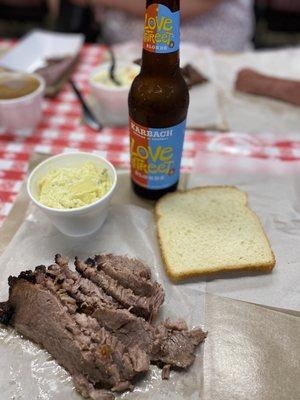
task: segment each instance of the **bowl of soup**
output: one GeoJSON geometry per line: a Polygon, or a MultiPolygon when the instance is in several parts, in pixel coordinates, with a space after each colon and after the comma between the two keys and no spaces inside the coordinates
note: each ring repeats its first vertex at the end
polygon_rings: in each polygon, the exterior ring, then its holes
{"type": "Polygon", "coordinates": [[[13,130],[34,129],[40,121],[42,116],[42,103],[45,87],[45,83],[43,78],[36,74],[4,72],[5,73],[0,73],[0,127],[13,130]]]}
{"type": "Polygon", "coordinates": [[[108,119],[110,123],[118,125],[126,124],[128,121],[128,96],[131,85],[134,79],[140,71],[140,66],[133,63],[118,62],[115,71],[115,77],[119,84],[118,86],[111,78],[109,73],[110,69],[110,63],[104,63],[90,74],[89,82],[96,107],[100,114],[105,115],[106,119],[108,119]]]}

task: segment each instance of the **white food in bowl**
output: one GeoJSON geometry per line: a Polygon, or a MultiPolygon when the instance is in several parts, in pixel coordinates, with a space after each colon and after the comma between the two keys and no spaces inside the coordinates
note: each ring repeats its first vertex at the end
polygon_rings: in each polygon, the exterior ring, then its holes
{"type": "Polygon", "coordinates": [[[51,170],[43,177],[39,183],[39,202],[46,206],[51,208],[70,209],[80,208],[84,206],[92,204],[104,197],[111,187],[111,178],[106,167],[101,172],[98,165],[87,160],[86,162],[75,167],[64,167],[51,170]]]}
{"type": "Polygon", "coordinates": [[[118,63],[116,70],[116,76],[118,77],[120,71],[127,71],[128,75],[122,77],[123,81],[128,83],[124,86],[118,86],[111,84],[106,84],[109,74],[110,63],[105,63],[91,73],[89,80],[91,91],[94,101],[94,109],[100,120],[104,119],[109,125],[128,125],[128,97],[131,84],[128,80],[134,79],[134,76],[138,75],[141,67],[133,63],[118,63]]]}
{"type": "Polygon", "coordinates": [[[97,154],[80,152],[61,154],[50,158],[41,163],[33,170],[28,179],[27,186],[27,190],[30,197],[33,202],[64,235],[75,237],[81,237],[89,235],[99,230],[105,221],[108,211],[110,200],[116,187],[117,179],[116,170],[110,162],[97,154]],[[107,170],[111,181],[111,186],[108,192],[102,197],[94,203],[79,208],[67,209],[51,208],[44,205],[39,201],[39,192],[40,194],[39,184],[42,178],[50,171],[61,168],[77,167],[88,161],[97,165],[99,169],[99,173],[105,169],[107,170]]]}
{"type": "Polygon", "coordinates": [[[116,80],[121,84],[117,85],[111,78],[109,72],[109,68],[100,70],[92,75],[92,83],[97,84],[103,85],[107,87],[114,87],[129,88],[131,85],[134,79],[137,75],[139,71],[139,67],[133,64],[126,65],[122,65],[116,68],[115,72],[115,76],[116,80]]]}

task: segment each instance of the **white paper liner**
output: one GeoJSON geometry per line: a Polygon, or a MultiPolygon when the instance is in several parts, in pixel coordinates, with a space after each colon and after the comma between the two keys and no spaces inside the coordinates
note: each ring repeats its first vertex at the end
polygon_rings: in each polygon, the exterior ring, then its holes
{"type": "MultiPolygon", "coordinates": [[[[248,193],[249,205],[258,215],[267,234],[276,257],[276,265],[272,273],[237,273],[229,275],[224,273],[203,280],[206,292],[263,305],[300,311],[300,298],[299,294],[300,280],[300,183],[299,179],[300,167],[300,162],[285,162],[275,159],[266,160],[236,155],[226,155],[201,152],[197,154],[195,170],[191,175],[188,184],[189,188],[198,186],[215,185],[233,185],[248,193]]],[[[222,146],[220,141],[216,146],[222,146]]]]}
{"type": "MultiPolygon", "coordinates": [[[[109,216],[102,230],[97,234],[91,237],[83,239],[68,238],[59,233],[39,210],[33,207],[29,215],[0,259],[1,268],[0,273],[0,300],[6,300],[8,296],[8,290],[7,279],[9,275],[15,275],[25,269],[29,269],[41,264],[51,265],[55,253],[60,253],[72,259],[77,255],[83,259],[101,252],[127,255],[142,259],[152,268],[153,278],[162,283],[166,293],[166,299],[159,318],[184,318],[191,327],[201,326],[204,320],[204,296],[201,290],[201,285],[190,287],[170,284],[164,272],[157,243],[154,220],[151,212],[136,206],[126,205],[122,206],[112,206],[109,216]]],[[[48,354],[30,342],[19,337],[13,330],[0,327],[0,386],[5,400],[27,400],[31,399],[50,400],[77,399],[78,395],[73,390],[72,381],[67,373],[54,362],[48,354]]],[[[202,378],[202,363],[201,348],[198,349],[196,363],[186,372],[172,372],[170,381],[161,381],[161,370],[153,366],[146,379],[140,382],[133,393],[126,393],[120,396],[129,399],[169,399],[172,395],[172,400],[191,399],[198,399],[202,378]]]]}
{"type": "Polygon", "coordinates": [[[271,132],[275,134],[283,134],[295,132],[299,132],[300,120],[300,115],[299,108],[290,104],[265,97],[242,93],[238,92],[234,90],[234,84],[239,70],[246,68],[251,68],[261,73],[274,77],[298,80],[300,79],[300,72],[299,68],[300,58],[300,48],[249,52],[233,55],[215,55],[216,78],[215,83],[220,90],[221,99],[221,112],[224,117],[228,131],[247,132],[259,134],[263,132],[271,132]]]}
{"type": "Polygon", "coordinates": [[[300,398],[300,387],[299,383],[300,367],[299,359],[300,355],[300,318],[271,310],[251,304],[206,294],[206,313],[208,317],[206,325],[209,332],[204,349],[204,377],[200,400],[296,400],[300,398]]]}
{"type": "MultiPolygon", "coordinates": [[[[212,50],[208,48],[201,48],[190,43],[182,43],[180,52],[181,60],[181,65],[184,66],[188,63],[191,64],[209,80],[209,82],[195,86],[190,91],[190,103],[187,121],[187,128],[224,129],[223,119],[219,109],[219,105],[217,87],[212,83],[215,79],[215,67],[214,54],[212,50]]],[[[136,42],[128,42],[120,45],[114,46],[116,55],[117,62],[132,62],[141,57],[142,51],[140,43],[136,42]]],[[[127,125],[128,121],[126,116],[126,119],[119,118],[113,114],[109,115],[105,113],[93,98],[89,95],[89,101],[94,111],[105,126],[123,125],[127,125]]]]}

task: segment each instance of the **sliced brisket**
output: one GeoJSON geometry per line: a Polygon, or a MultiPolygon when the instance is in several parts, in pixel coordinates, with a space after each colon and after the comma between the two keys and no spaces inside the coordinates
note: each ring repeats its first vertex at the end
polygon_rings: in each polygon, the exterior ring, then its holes
{"type": "Polygon", "coordinates": [[[117,281],[121,285],[126,288],[130,288],[136,295],[150,297],[159,292],[163,293],[163,289],[158,283],[151,280],[151,270],[138,260],[130,260],[128,257],[117,256],[111,255],[101,255],[95,256],[94,260],[98,270],[103,270],[108,275],[117,281]]]}
{"type": "Polygon", "coordinates": [[[142,318],[136,316],[125,310],[96,309],[92,315],[98,322],[102,326],[115,335],[126,347],[130,347],[134,342],[142,350],[151,355],[153,345],[154,333],[154,327],[142,318]]]}
{"type": "Polygon", "coordinates": [[[177,324],[171,323],[168,319],[166,322],[156,327],[155,334],[155,343],[156,345],[150,359],[181,368],[187,368],[195,361],[195,351],[197,346],[204,341],[206,334],[200,329],[196,329],[189,331],[185,323],[180,320],[177,324]]]}
{"type": "Polygon", "coordinates": [[[163,365],[162,378],[168,380],[171,367],[186,368],[194,362],[196,347],[206,338],[201,328],[189,331],[185,322],[181,321],[173,323],[168,320],[156,326],[148,321],[155,317],[164,299],[163,288],[156,282],[152,282],[149,268],[138,260],[110,255],[101,255],[83,262],[75,259],[76,272],[68,268],[68,260],[56,254],[55,263],[49,267],[39,266],[33,271],[22,272],[19,277],[9,277],[10,290],[8,303],[0,303],[0,322],[14,326],[21,334],[44,347],[73,377],[76,388],[85,397],[89,397],[95,400],[113,400],[112,391],[120,392],[133,389],[132,381],[142,373],[148,372],[150,361],[163,365]]]}
{"type": "Polygon", "coordinates": [[[157,286],[153,294],[149,297],[136,295],[132,289],[125,287],[117,280],[108,275],[100,266],[98,267],[96,262],[92,259],[88,259],[86,263],[83,262],[76,258],[75,262],[76,270],[85,278],[89,279],[104,290],[107,294],[111,296],[124,307],[129,309],[134,313],[147,319],[152,319],[157,313],[164,300],[164,293],[160,285],[157,286]]]}
{"type": "Polygon", "coordinates": [[[162,369],[162,379],[164,380],[168,380],[170,378],[170,374],[171,370],[170,365],[166,364],[162,369]]]}
{"type": "Polygon", "coordinates": [[[14,310],[11,304],[8,303],[10,302],[0,302],[0,323],[7,325],[8,325],[13,315],[14,311],[14,310]]]}
{"type": "MultiPolygon", "coordinates": [[[[22,334],[27,338],[39,344],[43,347],[65,368],[73,375],[82,375],[87,377],[90,382],[101,382],[103,386],[109,388],[118,384],[120,380],[120,375],[111,358],[95,352],[96,346],[96,342],[92,344],[91,338],[84,334],[74,319],[56,297],[46,289],[37,284],[33,284],[27,281],[20,279],[10,288],[9,304],[14,307],[14,313],[9,323],[16,328],[18,332],[22,334]]],[[[110,345],[110,343],[105,340],[101,346],[110,345]]]]}
{"type": "Polygon", "coordinates": [[[36,272],[36,279],[50,290],[56,291],[59,295],[63,304],[66,305],[71,313],[76,312],[84,313],[97,319],[99,325],[103,327],[113,334],[127,347],[132,347],[132,343],[140,347],[139,348],[149,354],[153,344],[154,327],[149,324],[145,319],[138,317],[125,309],[117,308],[116,302],[112,299],[112,304],[103,302],[102,293],[100,297],[98,292],[99,288],[92,282],[87,279],[81,277],[78,272],[72,271],[64,265],[56,265],[49,266],[48,271],[39,269],[36,272]]]}
{"type": "MultiPolygon", "coordinates": [[[[174,323],[168,320],[164,324],[160,325],[155,328],[142,318],[136,316],[127,310],[108,307],[102,302],[97,302],[96,285],[67,268],[63,265],[49,268],[52,272],[55,268],[55,274],[52,274],[53,283],[59,281],[60,285],[56,284],[57,290],[61,292],[61,287],[65,288],[72,298],[71,302],[64,294],[61,301],[70,308],[70,312],[72,312],[74,303],[77,310],[93,317],[97,320],[99,324],[116,337],[129,349],[133,344],[137,345],[143,352],[148,353],[143,355],[144,359],[150,359],[154,361],[158,361],[178,367],[187,368],[194,360],[194,356],[195,347],[204,339],[204,334],[200,330],[199,343],[195,339],[196,335],[194,331],[189,331],[185,321],[178,321],[174,323]],[[82,293],[82,282],[89,282],[89,290],[82,293]]],[[[46,273],[48,279],[50,273],[46,273]]]]}
{"type": "MultiPolygon", "coordinates": [[[[115,391],[121,391],[132,389],[131,381],[136,375],[149,369],[149,358],[136,344],[127,349],[115,336],[99,325],[96,319],[76,312],[76,301],[74,307],[74,299],[61,289],[56,286],[43,268],[39,267],[35,275],[27,273],[20,278],[10,279],[10,292],[9,301],[1,307],[2,313],[2,322],[8,322],[18,330],[21,334],[44,347],[57,361],[73,375],[86,380],[92,384],[115,391]]],[[[102,398],[102,392],[97,390],[97,398],[102,398]]]]}
{"type": "Polygon", "coordinates": [[[114,400],[115,398],[114,394],[111,391],[102,389],[98,389],[81,374],[77,375],[78,374],[74,374],[73,377],[74,386],[79,393],[81,393],[84,398],[90,398],[94,400],[114,400]]]}
{"type": "MultiPolygon", "coordinates": [[[[128,374],[125,370],[128,363],[128,357],[125,355],[125,359],[120,359],[119,354],[125,354],[125,347],[122,342],[118,339],[117,335],[111,335],[112,330],[108,330],[104,324],[100,324],[97,320],[90,315],[93,310],[98,307],[104,307],[101,297],[98,303],[95,299],[97,292],[97,288],[91,281],[89,286],[90,294],[86,295],[79,290],[84,279],[80,277],[78,273],[72,271],[64,266],[52,265],[46,270],[44,267],[36,269],[36,279],[39,283],[52,292],[58,297],[61,302],[68,310],[70,314],[74,314],[74,318],[82,330],[87,334],[91,336],[94,341],[102,342],[105,334],[111,337],[114,342],[110,345],[118,351],[115,356],[112,354],[113,357],[120,369],[126,372],[124,376],[129,377],[130,373],[130,368],[133,370],[134,374],[147,371],[149,368],[149,356],[143,351],[142,351],[136,343],[131,343],[127,350],[131,363],[128,374]],[[87,307],[88,313],[82,313],[84,307],[87,307]],[[94,332],[102,328],[98,336],[94,332]],[[101,336],[98,337],[101,332],[101,336]]],[[[108,311],[116,311],[108,307],[108,311]]]]}

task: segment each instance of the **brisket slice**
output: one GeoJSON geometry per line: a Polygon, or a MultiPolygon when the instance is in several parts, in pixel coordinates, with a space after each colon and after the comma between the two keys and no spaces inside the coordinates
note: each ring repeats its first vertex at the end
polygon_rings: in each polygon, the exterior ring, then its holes
{"type": "MultiPolygon", "coordinates": [[[[20,278],[10,278],[10,293],[9,300],[2,309],[2,321],[8,322],[18,330],[21,334],[44,347],[53,357],[77,379],[77,383],[86,381],[100,389],[104,388],[116,391],[122,391],[133,388],[130,382],[139,372],[149,370],[149,363],[140,355],[143,354],[137,346],[133,346],[128,351],[118,339],[99,325],[95,319],[83,314],[73,313],[72,307],[65,298],[61,301],[60,296],[63,294],[47,288],[47,280],[45,285],[33,282],[36,277],[34,273],[27,272],[20,278]],[[6,309],[10,315],[3,317],[6,309]]],[[[88,395],[98,399],[109,399],[108,394],[98,389],[88,395]]],[[[42,274],[42,268],[38,267],[38,275],[42,274]]]]}
{"type": "Polygon", "coordinates": [[[85,398],[90,398],[94,400],[114,400],[115,398],[114,394],[108,390],[100,389],[96,389],[92,383],[87,380],[84,376],[80,374],[78,375],[74,374],[73,379],[74,385],[77,391],[85,398]]]}
{"type": "MultiPolygon", "coordinates": [[[[95,255],[94,259],[97,263],[112,262],[116,263],[116,270],[120,265],[127,273],[136,275],[136,276],[146,280],[151,280],[151,270],[145,263],[138,259],[130,258],[126,256],[117,256],[110,254],[104,254],[100,255],[95,255]]],[[[87,259],[90,260],[92,259],[87,259]]]]}
{"type": "Polygon", "coordinates": [[[58,282],[61,277],[63,280],[62,282],[64,289],[65,287],[67,291],[81,293],[84,300],[85,295],[89,296],[90,301],[95,304],[109,308],[115,309],[120,307],[117,301],[116,301],[110,296],[105,293],[102,288],[96,285],[89,280],[84,278],[77,272],[71,270],[60,255],[56,255],[55,259],[56,263],[48,268],[51,272],[52,275],[58,282]]]}
{"type": "Polygon", "coordinates": [[[121,341],[127,348],[135,344],[143,351],[147,353],[151,361],[157,362],[179,368],[187,368],[194,362],[196,348],[205,338],[205,333],[200,329],[190,330],[186,327],[185,329],[177,329],[174,323],[171,329],[168,321],[155,327],[151,325],[146,321],[141,318],[135,316],[126,310],[113,310],[97,309],[92,315],[97,321],[121,341]]]}
{"type": "Polygon", "coordinates": [[[130,288],[136,295],[150,297],[159,291],[163,294],[163,290],[160,285],[156,282],[151,281],[151,271],[141,261],[123,256],[115,256],[110,254],[108,255],[97,255],[94,259],[98,270],[102,270],[113,279],[117,280],[119,284],[126,288],[130,288]]]}
{"type": "MultiPolygon", "coordinates": [[[[90,311],[94,304],[95,300],[93,296],[88,296],[80,293],[80,285],[83,279],[76,273],[67,268],[56,265],[52,265],[46,271],[45,267],[37,267],[35,271],[37,281],[46,288],[55,294],[61,302],[68,310],[70,314],[74,314],[74,318],[83,330],[95,340],[95,332],[101,328],[101,332],[111,336],[114,341],[113,346],[118,351],[112,356],[117,364],[122,375],[128,379],[132,379],[135,374],[148,371],[150,361],[148,355],[138,347],[137,343],[132,343],[127,349],[116,335],[111,335],[112,332],[106,329],[104,325],[99,323],[93,316],[90,316],[90,311]],[[87,305],[88,313],[81,313],[83,305],[82,300],[87,305]],[[118,356],[123,353],[123,360],[118,356]],[[72,279],[66,278],[72,276],[72,279]]],[[[99,301],[99,305],[103,307],[102,301],[99,301]]],[[[98,290],[96,288],[94,293],[98,290]]]]}
{"type": "Polygon", "coordinates": [[[102,326],[115,335],[126,347],[130,347],[134,342],[138,347],[149,355],[151,354],[154,340],[154,327],[142,318],[136,316],[125,310],[108,310],[97,308],[92,315],[98,322],[102,326]]]}
{"type": "Polygon", "coordinates": [[[195,329],[189,331],[184,321],[178,321],[177,323],[173,323],[166,319],[166,322],[157,326],[155,330],[155,346],[151,358],[153,361],[157,361],[180,368],[186,368],[193,364],[195,357],[195,351],[197,346],[204,341],[206,334],[200,329],[195,329]]]}
{"type": "Polygon", "coordinates": [[[168,379],[171,367],[186,368],[194,362],[196,347],[205,339],[205,334],[199,329],[189,331],[184,321],[172,323],[168,320],[160,325],[154,326],[144,319],[155,316],[164,298],[163,290],[159,284],[151,281],[150,270],[141,262],[124,257],[98,256],[83,263],[76,259],[75,263],[77,271],[70,270],[66,259],[57,254],[54,264],[48,267],[42,266],[37,267],[34,272],[28,271],[22,272],[18,278],[9,278],[10,291],[8,303],[0,303],[0,322],[12,324],[20,333],[43,346],[64,367],[72,374],[77,389],[83,396],[98,400],[110,400],[114,398],[110,391],[123,391],[133,388],[131,383],[135,377],[148,370],[150,361],[163,366],[162,377],[168,379]]]}
{"type": "Polygon", "coordinates": [[[49,289],[56,290],[62,293],[62,302],[69,306],[71,313],[73,310],[73,305],[75,305],[75,311],[94,317],[100,325],[110,332],[116,337],[128,348],[134,344],[147,354],[151,353],[151,349],[153,345],[154,333],[154,327],[149,324],[145,319],[138,317],[125,309],[120,309],[116,308],[115,303],[111,304],[104,303],[98,295],[98,286],[87,279],[81,277],[78,272],[72,271],[64,264],[60,263],[49,267],[44,271],[42,276],[40,270],[37,274],[38,282],[45,281],[49,289]]]}
{"type": "Polygon", "coordinates": [[[147,353],[151,360],[169,364],[173,366],[185,368],[189,366],[194,360],[194,354],[196,346],[206,337],[201,330],[189,331],[185,321],[178,321],[173,323],[168,320],[163,324],[159,325],[155,328],[142,318],[136,316],[127,310],[123,309],[108,308],[101,302],[97,302],[94,294],[97,289],[96,285],[80,276],[77,272],[74,272],[64,266],[60,266],[56,265],[54,274],[54,266],[50,266],[52,277],[56,283],[58,280],[63,288],[64,287],[76,303],[79,311],[92,316],[97,320],[99,324],[116,337],[129,349],[133,344],[137,345],[143,352],[147,353]],[[89,292],[81,293],[82,285],[79,284],[84,281],[89,282],[89,292]]]}
{"type": "Polygon", "coordinates": [[[162,379],[164,380],[168,380],[170,377],[170,371],[171,373],[170,365],[166,364],[162,369],[162,379]]]}
{"type": "Polygon", "coordinates": [[[164,300],[164,293],[159,284],[151,297],[141,296],[134,293],[132,289],[124,287],[119,281],[113,278],[104,271],[102,270],[101,266],[98,267],[94,260],[90,259],[85,263],[76,258],[75,263],[76,270],[84,277],[90,280],[103,289],[106,293],[112,297],[124,307],[129,309],[137,315],[151,320],[155,317],[164,300]]]}
{"type": "Polygon", "coordinates": [[[44,347],[56,360],[72,374],[82,374],[88,377],[91,382],[103,382],[103,386],[110,387],[119,381],[115,377],[116,374],[111,374],[109,370],[111,369],[112,365],[100,367],[107,360],[99,358],[99,366],[95,361],[95,353],[92,353],[89,347],[89,340],[81,332],[73,318],[68,313],[56,297],[51,293],[38,285],[35,285],[23,280],[18,280],[11,288],[10,293],[9,302],[14,308],[14,313],[9,323],[16,328],[19,333],[44,347]]]}
{"type": "Polygon", "coordinates": [[[7,325],[8,325],[13,315],[14,311],[14,310],[11,304],[8,303],[10,302],[0,302],[0,323],[7,325]]]}
{"type": "Polygon", "coordinates": [[[300,107],[300,80],[285,79],[262,74],[250,68],[246,68],[239,71],[237,77],[235,84],[235,89],[238,91],[251,94],[263,96],[276,99],[292,104],[292,105],[300,107]]]}
{"type": "Polygon", "coordinates": [[[182,69],[181,67],[181,72],[190,90],[192,87],[208,82],[208,80],[200,71],[195,68],[190,64],[186,64],[182,69]]]}

